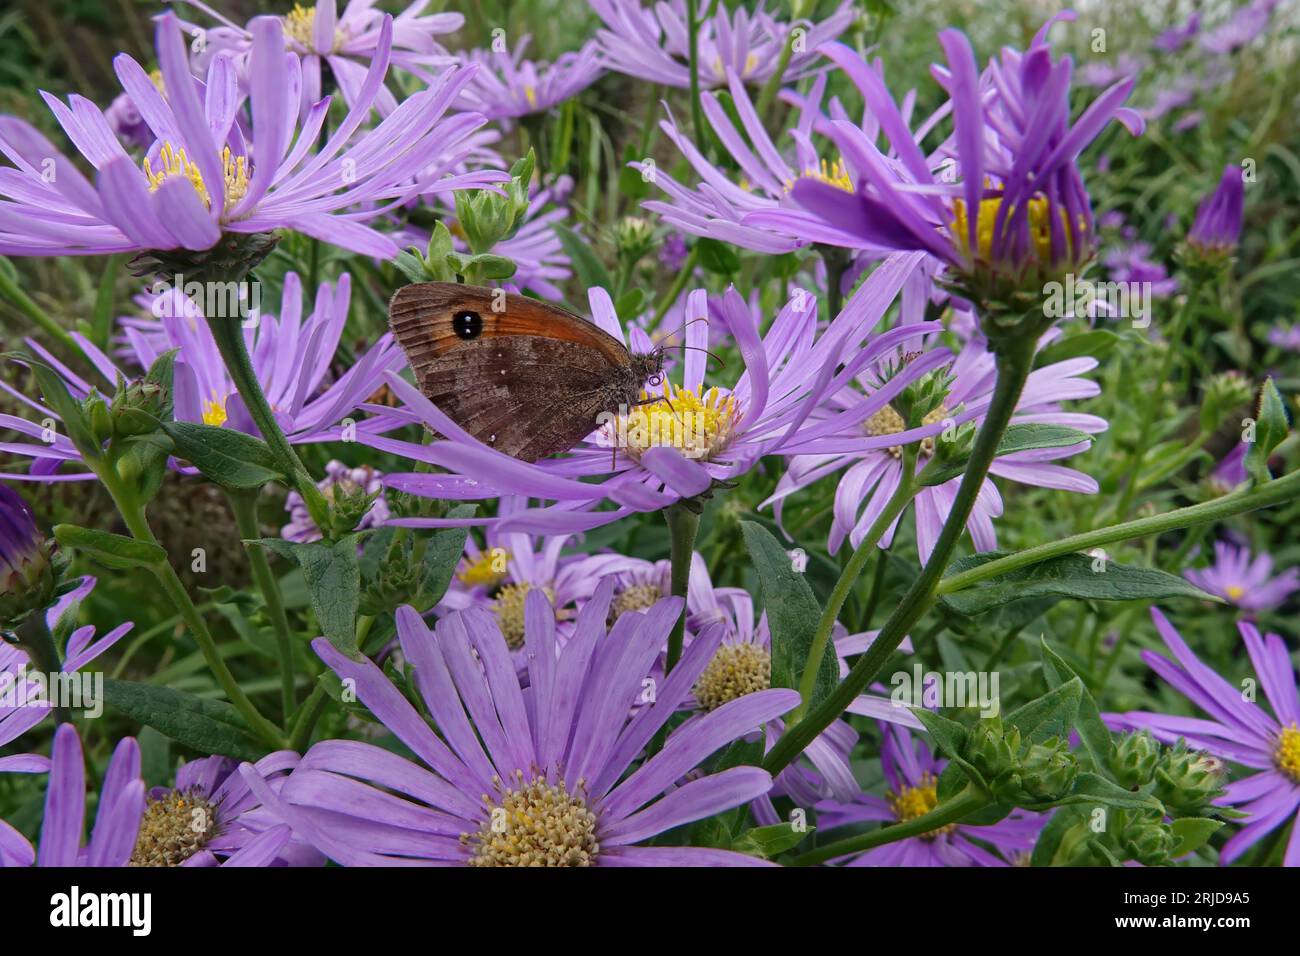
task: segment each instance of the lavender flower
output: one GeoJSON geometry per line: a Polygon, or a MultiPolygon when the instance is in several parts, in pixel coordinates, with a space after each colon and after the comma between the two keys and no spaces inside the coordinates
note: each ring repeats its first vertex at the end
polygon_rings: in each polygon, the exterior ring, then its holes
{"type": "Polygon", "coordinates": [[[1164,264],[1150,258],[1153,249],[1150,244],[1136,239],[1134,231],[1129,227],[1123,231],[1124,239],[1107,249],[1101,259],[1112,280],[1126,284],[1139,283],[1149,284],[1151,296],[1166,298],[1176,293],[1179,287],[1178,280],[1170,276],[1164,264]]]}
{"type": "MultiPolygon", "coordinates": [[[[762,456],[775,453],[794,440],[823,396],[839,389],[857,371],[904,342],[940,328],[935,322],[912,325],[873,337],[868,334],[920,260],[914,255],[889,260],[871,275],[833,325],[815,339],[817,303],[811,294],[798,289],[760,340],[757,320],[733,288],[724,297],[723,314],[747,367],[734,389],[703,386],[708,323],[687,321],[682,384],[650,383],[664,398],[619,412],[617,421],[605,422],[567,456],[531,464],[508,457],[476,441],[403,380],[391,374],[392,387],[408,406],[394,414],[404,423],[424,422],[448,439],[425,446],[369,434],[358,438],[384,451],[440,465],[454,474],[388,474],[386,486],[418,495],[475,499],[508,494],[556,500],[556,504],[515,514],[499,522],[503,529],[549,533],[589,530],[635,512],[658,510],[746,473],[762,456]],[[613,510],[593,511],[603,500],[617,505],[613,510]],[[846,368],[838,367],[845,355],[853,356],[846,368]],[[607,475],[601,482],[579,480],[607,475]]],[[[607,292],[597,287],[588,293],[595,323],[621,340],[624,335],[607,292]]],[[[687,296],[687,314],[693,319],[707,314],[707,293],[699,289],[687,296]]],[[[896,390],[928,371],[938,360],[916,363],[895,379],[896,390]]],[[[414,527],[442,527],[447,519],[399,518],[389,523],[414,527]]],[[[632,349],[647,353],[652,347],[643,331],[632,328],[632,349]]]]}
{"type": "MultiPolygon", "coordinates": [[[[279,18],[259,17],[251,24],[250,82],[251,142],[238,119],[241,100],[235,66],[228,56],[213,57],[204,84],[190,75],[180,23],[169,12],[158,19],[156,40],[165,96],[134,59],[123,53],[114,61],[120,80],[155,136],[142,171],[110,131],[104,115],[84,98],[73,96],[70,108],[47,93],[45,100],[67,135],[99,175],[93,185],[31,125],[14,117],[0,117],[0,149],[16,168],[0,181],[0,193],[10,201],[0,215],[0,255],[89,255],[134,251],[209,250],[226,234],[256,234],[287,227],[362,254],[391,259],[399,250],[392,240],[359,221],[380,214],[389,204],[438,188],[468,188],[464,180],[431,182],[421,176],[431,157],[456,150],[486,120],[477,114],[443,116],[473,73],[473,68],[448,68],[431,87],[408,98],[376,129],[358,133],[375,102],[387,68],[394,26],[386,15],[379,30],[378,52],[343,123],[316,149],[330,101],[315,102],[300,125],[295,120],[303,77],[299,58],[285,55],[283,27],[279,18]]],[[[501,177],[484,173],[476,185],[483,186],[501,177]]]]}
{"type": "Polygon", "coordinates": [[[1250,44],[1266,29],[1279,0],[1252,0],[1237,9],[1225,23],[1202,35],[1200,43],[1203,49],[1214,54],[1225,55],[1250,44]]]}
{"type": "MultiPolygon", "coordinates": [[[[390,515],[383,495],[382,474],[369,465],[351,467],[337,460],[332,460],[325,465],[325,477],[317,484],[327,501],[334,501],[336,495],[351,496],[376,496],[353,531],[382,525],[390,515]]],[[[290,491],[286,498],[285,509],[290,515],[290,521],[281,529],[281,536],[287,540],[305,542],[320,540],[323,535],[312,519],[301,495],[296,491],[290,491]]]]}
{"type": "MultiPolygon", "coordinates": [[[[846,866],[966,867],[1000,867],[1025,863],[1048,816],[1017,811],[993,826],[950,825],[928,833],[870,849],[847,860],[846,866]],[[990,844],[997,852],[986,849],[982,843],[990,844]]],[[[923,741],[897,725],[882,724],[881,765],[889,791],[884,797],[860,792],[850,801],[827,800],[817,804],[818,826],[825,829],[876,821],[888,824],[909,821],[934,809],[938,804],[937,781],[946,762],[935,757],[923,741]]]]}
{"type": "Polygon", "coordinates": [[[1269,329],[1267,339],[1270,344],[1278,348],[1293,352],[1300,352],[1300,325],[1285,325],[1279,322],[1269,329]]]}
{"type": "Polygon", "coordinates": [[[579,51],[564,54],[551,63],[541,63],[522,59],[531,37],[525,35],[519,41],[513,53],[475,50],[464,55],[464,62],[478,65],[478,71],[462,91],[456,105],[460,109],[477,111],[491,120],[513,119],[546,111],[571,98],[592,84],[602,73],[595,42],[587,42],[579,51]]]}
{"type": "Polygon", "coordinates": [[[1153,41],[1153,47],[1168,55],[1177,52],[1193,40],[1200,29],[1201,17],[1199,12],[1193,12],[1183,24],[1164,31],[1153,41]]]}
{"type": "MultiPolygon", "coordinates": [[[[1284,640],[1276,634],[1261,635],[1252,623],[1244,621],[1237,624],[1259,682],[1274,712],[1270,715],[1257,701],[1244,699],[1242,691],[1201,662],[1158,608],[1151,609],[1154,623],[1174,659],[1144,650],[1143,659],[1158,676],[1210,717],[1206,719],[1136,711],[1102,716],[1113,730],[1146,729],[1167,745],[1184,738],[1189,746],[1219,758],[1260,772],[1227,784],[1225,795],[1216,803],[1237,808],[1249,814],[1242,828],[1222,846],[1220,864],[1230,864],[1270,832],[1291,822],[1300,807],[1300,702],[1293,667],[1284,640]]],[[[1300,825],[1295,825],[1282,862],[1289,867],[1300,866],[1300,825]]]]}
{"type": "Polygon", "coordinates": [[[12,628],[32,612],[42,610],[53,601],[57,580],[51,562],[52,546],[39,531],[30,507],[13,489],[6,485],[0,485],[0,627],[12,628]]]}
{"type": "Polygon", "coordinates": [[[631,770],[638,756],[679,705],[718,646],[722,628],[700,637],[668,679],[648,686],[651,701],[629,717],[634,703],[646,703],[646,676],[682,606],[680,599],[665,599],[645,613],[626,614],[605,633],[613,582],[605,582],[581,614],[572,640],[560,648],[541,594],[527,600],[528,694],[514,674],[506,643],[489,614],[473,610],[441,620],[433,634],[409,606],[397,611],[402,652],[415,671],[414,684],[442,735],[438,736],[374,663],[352,660],[319,640],[316,651],[341,678],[353,681],[360,699],[418,758],[418,763],[367,743],[338,740],[315,744],[277,795],[250,776],[251,789],[304,837],[342,865],[380,864],[704,866],[761,864],[756,858],[704,847],[636,846],[654,836],[745,803],[768,790],[772,779],[758,767],[735,767],[718,773],[686,776],[713,752],[798,703],[793,690],[767,690],[730,703],[669,735],[662,750],[631,770]]]}
{"type": "MultiPolygon", "coordinates": [[[[804,76],[816,59],[817,47],[838,37],[852,24],[855,14],[851,3],[845,3],[819,25],[800,20],[790,24],[778,23],[760,7],[752,14],[742,7],[732,14],[721,4],[714,16],[698,24],[697,49],[699,81],[703,87],[725,86],[731,73],[747,83],[760,84],[771,78],[786,43],[799,41],[784,73],[784,81],[804,76]]],[[[685,0],[665,0],[650,7],[642,6],[639,0],[591,0],[592,7],[605,24],[597,33],[603,65],[611,70],[680,89],[690,87],[689,46],[685,0]]]]}
{"type": "Polygon", "coordinates": [[[1275,577],[1271,577],[1274,565],[1273,557],[1265,552],[1253,557],[1249,548],[1235,546],[1225,541],[1217,541],[1215,545],[1215,561],[1205,569],[1188,569],[1183,572],[1184,577],[1203,590],[1223,598],[1230,603],[1247,611],[1254,612],[1272,610],[1284,603],[1291,594],[1300,589],[1300,568],[1290,568],[1275,577]]]}
{"type": "MultiPolygon", "coordinates": [[[[905,422],[888,401],[897,377],[887,378],[892,368],[884,362],[863,371],[853,384],[835,393],[813,417],[817,425],[807,430],[807,438],[784,449],[791,463],[766,504],[774,504],[780,521],[782,501],[790,495],[847,466],[837,488],[828,548],[835,554],[846,539],[857,548],[897,488],[902,474],[902,444],[922,441],[917,469],[929,461],[939,431],[982,419],[992,394],[994,358],[981,336],[967,342],[947,372],[952,379],[945,402],[927,416],[923,427],[904,432],[905,422]]],[[[1098,364],[1092,358],[1073,358],[1037,369],[1030,374],[1011,421],[1057,424],[1096,434],[1108,426],[1100,417],[1061,410],[1060,402],[1096,396],[1101,388],[1081,376],[1098,364]]],[[[1099,488],[1090,476],[1054,463],[1088,449],[1088,444],[1012,453],[995,459],[989,473],[1018,483],[1092,494],[1099,488]]],[[[927,560],[950,509],[960,477],[940,485],[922,488],[915,500],[917,545],[922,563],[927,560]]],[[[993,519],[1002,514],[1002,501],[992,481],[984,481],[967,528],[979,551],[997,548],[993,519]]],[[[890,547],[897,522],[879,539],[881,548],[890,547]]],[[[1060,335],[1052,330],[1040,342],[1040,348],[1060,335]]]]}
{"type": "Polygon", "coordinates": [[[1220,494],[1225,494],[1247,481],[1249,477],[1244,464],[1246,455],[1249,447],[1247,442],[1238,442],[1231,451],[1216,466],[1210,476],[1210,480],[1220,494]]]}
{"type": "Polygon", "coordinates": [[[1244,182],[1242,168],[1228,163],[1214,192],[1204,199],[1198,207],[1195,219],[1187,237],[1188,244],[1203,254],[1211,256],[1222,256],[1230,254],[1236,249],[1242,229],[1244,206],[1244,182]]]}

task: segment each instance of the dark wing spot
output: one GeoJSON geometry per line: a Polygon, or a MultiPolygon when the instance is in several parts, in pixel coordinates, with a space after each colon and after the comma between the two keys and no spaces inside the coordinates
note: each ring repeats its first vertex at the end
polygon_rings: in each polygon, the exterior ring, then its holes
{"type": "Polygon", "coordinates": [[[453,330],[458,337],[464,340],[471,340],[476,338],[481,334],[483,327],[483,321],[481,316],[478,312],[467,310],[456,312],[453,318],[453,330]]]}

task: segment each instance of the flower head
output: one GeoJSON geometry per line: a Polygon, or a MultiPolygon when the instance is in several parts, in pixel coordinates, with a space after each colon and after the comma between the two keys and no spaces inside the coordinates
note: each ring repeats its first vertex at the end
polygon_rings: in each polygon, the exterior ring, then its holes
{"type": "Polygon", "coordinates": [[[1189,569],[1183,572],[1184,576],[1202,590],[1220,597],[1243,610],[1255,612],[1275,609],[1287,600],[1290,595],[1300,589],[1300,568],[1291,568],[1276,577],[1272,576],[1274,559],[1266,551],[1254,557],[1249,548],[1236,546],[1226,541],[1217,541],[1215,545],[1215,561],[1204,569],[1189,569]]]}
{"type": "Polygon", "coordinates": [[[551,64],[522,59],[531,37],[525,35],[519,41],[513,53],[474,50],[464,56],[465,62],[478,64],[478,71],[461,92],[457,105],[460,109],[477,111],[491,120],[512,119],[546,111],[571,98],[593,83],[603,73],[594,42],[588,42],[579,51],[563,54],[551,64]]]}
{"type": "Polygon", "coordinates": [[[606,632],[613,582],[603,583],[580,615],[572,640],[560,647],[541,595],[530,595],[527,607],[527,695],[510,662],[507,645],[490,614],[477,610],[449,616],[431,633],[414,609],[403,607],[397,613],[399,639],[419,693],[442,734],[438,736],[390,680],[369,660],[354,661],[320,640],[316,651],[341,678],[354,680],[359,698],[417,756],[414,761],[361,741],[325,741],[312,747],[277,796],[251,778],[249,785],[301,835],[342,864],[440,863],[483,866],[696,865],[753,865],[762,861],[736,853],[699,847],[637,846],[655,835],[750,801],[771,787],[770,776],[754,766],[689,776],[709,755],[797,703],[793,690],[767,690],[733,702],[669,734],[662,750],[633,768],[643,750],[679,705],[715,650],[723,632],[717,627],[686,653],[670,677],[654,686],[653,702],[630,715],[647,690],[644,681],[682,605],[670,598],[641,613],[626,614],[606,632]]]}
{"type": "Polygon", "coordinates": [[[34,517],[26,501],[7,485],[0,484],[0,627],[11,628],[30,613],[46,608],[54,599],[56,578],[51,561],[52,546],[38,530],[34,517]]]}
{"type": "Polygon", "coordinates": [[[1187,237],[1188,244],[1199,253],[1209,256],[1226,256],[1235,251],[1242,231],[1244,203],[1244,180],[1242,168],[1228,163],[1217,187],[1198,207],[1195,219],[1187,237]]]}

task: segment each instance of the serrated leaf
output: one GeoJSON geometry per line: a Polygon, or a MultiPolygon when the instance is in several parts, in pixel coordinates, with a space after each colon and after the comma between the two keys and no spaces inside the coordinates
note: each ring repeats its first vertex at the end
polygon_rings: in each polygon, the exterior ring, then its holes
{"type": "MultiPolygon", "coordinates": [[[[1101,719],[1099,710],[1094,699],[1080,679],[1081,691],[1075,722],[1075,727],[1087,753],[1087,758],[1099,773],[1110,765],[1110,758],[1114,749],[1113,739],[1110,732],[1101,719]]],[[[1044,675],[1050,689],[1058,687],[1072,679],[1079,679],[1071,667],[1054,651],[1048,646],[1045,638],[1040,637],[1040,642],[1044,675]]]]}
{"type": "Polygon", "coordinates": [[[206,477],[227,490],[238,491],[259,489],[270,481],[284,481],[274,454],[262,440],[237,430],[190,422],[162,422],[161,427],[174,442],[176,456],[190,462],[206,477]]]}
{"type": "Polygon", "coordinates": [[[603,288],[613,294],[614,284],[605,267],[587,242],[569,227],[557,224],[553,228],[572,264],[582,285],[589,289],[595,287],[603,288]]]}
{"type": "Polygon", "coordinates": [[[1207,843],[1214,833],[1224,826],[1224,821],[1201,817],[1186,817],[1173,820],[1169,825],[1176,839],[1175,845],[1170,854],[1171,858],[1175,859],[1194,852],[1207,843]]]}
{"type": "Polygon", "coordinates": [[[357,655],[356,624],[360,599],[360,575],[356,535],[348,535],[333,543],[313,542],[293,542],[277,538],[258,539],[255,543],[291,561],[301,569],[310,597],[310,602],[323,635],[337,649],[350,656],[357,655]]]}
{"type": "Polygon", "coordinates": [[[1043,695],[1006,714],[1003,722],[1019,729],[1022,739],[1032,743],[1041,743],[1050,738],[1065,739],[1073,726],[1083,692],[1082,681],[1076,676],[1053,688],[1043,695]]]}
{"type": "Polygon", "coordinates": [[[167,561],[167,552],[159,545],[103,531],[65,524],[54,527],[53,534],[62,547],[78,550],[107,567],[118,569],[147,568],[167,561]]]}
{"type": "MultiPolygon", "coordinates": [[[[999,457],[1017,452],[1039,449],[1067,447],[1092,440],[1092,436],[1085,432],[1065,426],[1040,423],[1014,423],[1008,426],[999,444],[996,454],[999,457]]],[[[969,457],[969,449],[965,454],[951,460],[926,467],[918,477],[918,483],[925,487],[941,484],[961,475],[966,469],[969,457]]]]}
{"type": "MultiPolygon", "coordinates": [[[[1058,557],[1010,572],[962,591],[944,595],[939,599],[944,606],[958,613],[969,615],[980,614],[1017,600],[1047,596],[1107,601],[1152,600],[1182,597],[1213,601],[1219,601],[1183,578],[1157,569],[1128,566],[1081,554],[1072,554],[1058,557]],[[1093,570],[1098,561],[1104,570],[1093,570]]],[[[954,574],[1003,556],[1006,552],[985,552],[953,563],[949,573],[954,574]]]]}
{"type": "Polygon", "coordinates": [[[209,700],[171,688],[105,678],[104,692],[107,702],[139,723],[152,727],[174,740],[205,754],[219,754],[241,760],[256,761],[267,752],[248,729],[245,723],[233,706],[223,701],[209,700]]]}
{"type": "MultiPolygon", "coordinates": [[[[772,534],[755,522],[741,521],[742,534],[757,571],[771,635],[772,686],[797,689],[821,615],[821,608],[804,576],[794,570],[791,558],[772,534]]],[[[833,649],[828,646],[821,660],[810,700],[803,702],[806,708],[814,707],[829,695],[838,683],[838,665],[833,649]]]]}

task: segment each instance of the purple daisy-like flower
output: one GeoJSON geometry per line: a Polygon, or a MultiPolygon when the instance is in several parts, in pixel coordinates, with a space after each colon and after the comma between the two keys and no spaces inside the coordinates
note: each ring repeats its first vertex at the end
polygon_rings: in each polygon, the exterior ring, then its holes
{"type": "MultiPolygon", "coordinates": [[[[332,460],[325,465],[325,476],[317,485],[327,500],[331,502],[336,494],[351,495],[377,495],[353,530],[361,530],[382,525],[390,514],[383,496],[382,473],[368,465],[351,467],[337,460],[332,460]]],[[[322,535],[309,513],[302,496],[296,491],[290,491],[286,498],[285,509],[290,515],[289,521],[281,530],[281,537],[291,541],[306,542],[321,540],[322,535]]]]}
{"type": "MultiPolygon", "coordinates": [[[[45,613],[46,626],[55,634],[66,627],[67,633],[59,675],[35,674],[26,651],[0,640],[0,747],[5,747],[42,722],[54,711],[54,704],[50,699],[50,680],[76,674],[114,645],[135,627],[133,622],[123,622],[98,638],[95,625],[73,626],[77,608],[96,586],[96,577],[84,576],[78,585],[61,596],[45,613]]],[[[48,768],[48,760],[32,753],[0,757],[0,772],[41,772],[48,768]]],[[[82,692],[82,704],[89,709],[96,705],[93,692],[82,692]]]]}
{"type": "MultiPolygon", "coordinates": [[[[334,378],[330,367],[346,324],[352,283],[346,273],[335,284],[321,283],[312,313],[305,317],[301,283],[295,272],[285,274],[279,317],[263,313],[243,324],[245,340],[259,382],[287,438],[295,444],[350,440],[354,434],[393,427],[392,421],[371,417],[358,422],[347,417],[384,386],[384,372],[402,367],[404,356],[386,332],[341,376],[334,378]]],[[[179,348],[174,367],[174,411],[176,419],[236,429],[253,435],[258,433],[225,367],[208,324],[194,302],[174,287],[143,299],[158,319],[125,318],[120,322],[127,353],[136,365],[147,370],[164,351],[179,348]]],[[[81,456],[69,438],[50,425],[60,417],[40,403],[0,381],[1,388],[36,411],[36,421],[0,414],[0,423],[40,443],[0,443],[0,450],[32,458],[30,472],[0,475],[17,480],[57,481],[94,479],[91,472],[61,473],[63,463],[81,463],[81,456]]],[[[82,400],[97,387],[68,368],[31,338],[25,343],[40,359],[57,371],[74,396],[82,400]]],[[[73,336],[111,390],[121,380],[133,377],[76,331],[73,336]]]]}
{"type": "Polygon", "coordinates": [[[1279,322],[1269,329],[1267,339],[1270,344],[1278,348],[1294,352],[1300,352],[1300,325],[1286,325],[1279,322]]]}
{"type": "MultiPolygon", "coordinates": [[[[1054,21],[1075,17],[1069,10],[1049,19],[1024,53],[1008,48],[980,76],[968,38],[952,28],[938,35],[950,65],[931,70],[951,99],[954,121],[953,148],[936,169],[923,152],[879,74],[853,50],[841,44],[828,44],[822,52],[847,73],[863,95],[873,119],[870,129],[840,118],[818,125],[840,148],[854,189],[809,178],[794,183],[792,199],[836,232],[857,237],[849,248],[923,249],[956,271],[993,287],[1041,287],[1043,280],[1077,269],[1092,255],[1094,227],[1090,202],[1077,166],[1078,155],[1113,118],[1140,132],[1141,118],[1121,105],[1135,84],[1132,77],[1120,80],[1097,96],[1076,122],[1070,119],[1070,84],[1073,66],[1069,57],[1054,61],[1046,36],[1054,21]],[[891,159],[874,144],[877,123],[898,156],[891,159]]],[[[753,213],[747,219],[771,228],[781,223],[782,211],[753,213]]]]}
{"type": "MultiPolygon", "coordinates": [[[[904,432],[905,422],[882,395],[892,382],[885,362],[863,371],[852,384],[832,395],[814,417],[819,425],[800,446],[787,448],[791,466],[765,504],[774,504],[779,521],[783,499],[826,476],[848,467],[838,483],[828,547],[835,554],[846,539],[857,548],[896,490],[902,475],[902,445],[915,440],[923,442],[916,466],[918,470],[928,462],[936,436],[945,429],[981,420],[992,396],[995,361],[984,340],[976,334],[961,350],[946,373],[952,379],[943,404],[928,415],[924,427],[904,432]]],[[[1081,357],[1047,365],[1031,372],[1011,421],[1062,425],[1093,434],[1105,430],[1108,422],[1096,416],[1061,410],[1062,401],[1094,397],[1101,387],[1082,376],[1097,365],[1093,358],[1081,357]]],[[[1037,449],[1000,456],[993,461],[988,473],[1017,483],[1091,494],[1099,489],[1092,477],[1054,462],[1086,451],[1088,442],[1065,447],[1037,449]]],[[[948,515],[960,478],[922,489],[914,500],[919,557],[925,563],[948,515]]],[[[1002,500],[992,480],[984,481],[967,526],[975,547],[981,551],[997,548],[993,519],[1002,514],[1002,500]]],[[[880,539],[879,547],[889,548],[898,520],[880,539]]],[[[1060,335],[1052,329],[1040,341],[1040,349],[1060,335]]]]}
{"type": "MultiPolygon", "coordinates": [[[[1169,745],[1183,738],[1189,746],[1219,758],[1260,772],[1227,784],[1225,795],[1215,802],[1240,809],[1250,815],[1240,830],[1223,845],[1219,862],[1226,866],[1270,832],[1291,822],[1300,807],[1300,701],[1293,666],[1283,638],[1273,633],[1262,636],[1252,623],[1244,621],[1237,624],[1256,675],[1273,712],[1269,714],[1257,701],[1245,699],[1241,690],[1200,661],[1159,609],[1151,609],[1157,631],[1173,655],[1173,660],[1147,650],[1141,657],[1155,673],[1207,715],[1209,719],[1137,711],[1103,714],[1103,718],[1113,730],[1147,729],[1160,741],[1169,745]]],[[[1300,866],[1300,824],[1293,828],[1284,858],[1284,866],[1300,866]]]]}
{"type": "Polygon", "coordinates": [[[1274,559],[1266,551],[1254,556],[1248,547],[1239,547],[1225,541],[1216,541],[1215,546],[1215,561],[1204,569],[1188,569],[1183,572],[1184,577],[1203,590],[1215,595],[1244,610],[1254,612],[1272,610],[1284,603],[1290,595],[1300,589],[1300,568],[1291,568],[1273,577],[1274,559]]]}
{"type": "Polygon", "coordinates": [[[190,73],[179,21],[169,13],[159,18],[156,39],[165,95],[132,57],[121,53],[115,60],[117,75],[155,137],[142,170],[113,135],[102,113],[86,99],[73,95],[68,106],[46,93],[45,100],[66,134],[98,174],[93,184],[30,124],[13,117],[0,117],[0,150],[15,168],[0,170],[0,194],[10,200],[0,212],[0,255],[85,255],[158,250],[209,250],[227,233],[253,234],[286,227],[362,254],[391,259],[399,251],[394,242],[364,223],[411,196],[432,191],[485,186],[505,175],[491,172],[429,181],[422,175],[432,156],[445,156],[486,122],[479,114],[444,115],[471,76],[474,68],[449,68],[427,89],[410,96],[376,128],[361,131],[384,79],[394,27],[386,15],[380,28],[379,51],[368,70],[353,108],[320,148],[318,143],[329,105],[328,97],[314,104],[299,125],[298,106],[303,79],[300,58],[285,53],[281,20],[263,16],[252,21],[253,47],[249,58],[251,137],[239,120],[242,101],[235,65],[228,56],[215,56],[202,83],[190,73]]]}
{"type": "MultiPolygon", "coordinates": [[[[324,864],[324,857],[266,809],[237,770],[238,763],[229,757],[213,756],[184,763],[178,770],[172,787],[155,787],[146,794],[146,804],[130,864],[137,866],[315,866],[324,864]]],[[[277,793],[300,758],[294,751],[276,751],[251,766],[266,787],[277,793]]]]}
{"type": "Polygon", "coordinates": [[[1178,279],[1170,276],[1164,264],[1150,258],[1153,250],[1150,244],[1136,239],[1132,228],[1128,227],[1123,232],[1123,240],[1113,245],[1102,254],[1101,261],[1112,279],[1117,282],[1147,284],[1151,295],[1160,298],[1166,298],[1176,293],[1179,287],[1178,279]]]}
{"type": "Polygon", "coordinates": [[[134,737],[124,737],[117,745],[105,771],[99,795],[97,813],[89,844],[82,846],[86,806],[86,773],[80,738],[72,723],[60,724],[54,735],[39,846],[36,850],[14,827],[0,819],[0,866],[81,867],[121,867],[130,862],[145,805],[144,784],[140,777],[140,749],[134,737]]]}
{"type": "MultiPolygon", "coordinates": [[[[429,0],[415,0],[392,20],[391,48],[383,43],[384,11],[376,8],[374,0],[349,0],[339,15],[336,0],[322,0],[305,5],[298,3],[281,19],[286,49],[302,58],[302,106],[304,113],[322,96],[322,65],[326,65],[349,107],[359,103],[370,63],[386,55],[394,68],[408,72],[427,83],[435,82],[436,72],[456,62],[436,38],[459,30],[465,18],[458,12],[424,14],[429,0]]],[[[244,73],[255,44],[253,26],[243,28],[200,0],[189,3],[222,25],[214,29],[182,22],[192,35],[196,29],[204,41],[194,54],[192,65],[201,76],[217,55],[229,55],[244,73]]],[[[396,96],[384,85],[375,94],[375,106],[384,117],[397,107],[396,96]]]]}
{"type": "Polygon", "coordinates": [[[1228,20],[1214,29],[1203,34],[1200,41],[1202,48],[1208,52],[1220,55],[1225,55],[1250,44],[1265,31],[1280,0],[1252,0],[1236,10],[1228,20]]]}
{"type": "Polygon", "coordinates": [[[763,861],[730,851],[688,846],[636,846],[660,833],[746,803],[770,789],[771,777],[759,768],[743,766],[700,776],[690,774],[713,753],[798,703],[795,691],[771,689],[737,700],[668,735],[661,751],[632,767],[684,698],[723,637],[720,626],[701,636],[666,680],[646,684],[653,663],[682,607],[680,599],[665,599],[645,613],[625,614],[606,632],[613,582],[604,582],[579,616],[573,637],[561,647],[541,594],[528,598],[528,687],[516,677],[506,644],[491,616],[477,609],[442,619],[432,634],[413,608],[397,611],[398,638],[438,734],[373,662],[352,660],[320,640],[314,644],[321,657],[418,759],[411,761],[367,742],[328,740],[312,746],[277,796],[251,777],[249,786],[303,837],[341,864],[686,866],[761,865],[763,861]]]}
{"type": "Polygon", "coordinates": [[[1199,31],[1201,24],[1201,16],[1199,12],[1193,12],[1183,24],[1166,30],[1157,36],[1152,45],[1163,53],[1170,54],[1177,52],[1191,42],[1199,31]]]}
{"type": "Polygon", "coordinates": [[[464,62],[479,65],[473,78],[462,90],[457,101],[458,109],[478,111],[490,120],[513,119],[546,111],[571,98],[595,82],[603,72],[595,43],[591,40],[577,51],[563,54],[550,64],[523,59],[530,37],[526,35],[521,37],[513,52],[473,50],[463,56],[464,62]]]}
{"type": "MultiPolygon", "coordinates": [[[[734,288],[723,297],[722,314],[746,365],[734,389],[703,385],[710,323],[692,320],[708,315],[707,293],[698,289],[687,296],[686,346],[681,384],[650,383],[658,400],[619,410],[616,421],[595,422],[588,439],[565,456],[526,464],[475,440],[404,380],[390,373],[390,383],[407,408],[388,412],[404,423],[425,423],[448,438],[426,446],[369,434],[358,438],[381,450],[447,468],[452,474],[388,474],[386,486],[418,495],[443,498],[476,499],[512,494],[556,502],[495,520],[505,529],[545,533],[585,531],[632,513],[658,510],[746,473],[762,456],[776,453],[797,438],[823,396],[838,391],[861,369],[908,341],[939,329],[938,323],[917,323],[875,336],[869,334],[919,262],[919,256],[905,255],[886,260],[864,283],[835,321],[817,336],[817,300],[805,290],[796,291],[760,339],[757,319],[734,288]],[[616,505],[613,510],[593,510],[605,501],[616,505]]],[[[622,341],[625,336],[607,292],[594,287],[588,295],[596,324],[622,341]]],[[[932,355],[912,364],[882,391],[882,403],[943,360],[932,355]]],[[[483,523],[486,519],[398,518],[389,523],[414,527],[441,527],[451,523],[483,523]]],[[[633,351],[650,352],[649,336],[636,327],[630,330],[633,351]]]]}
{"type": "MultiPolygon", "coordinates": [[[[700,21],[696,37],[699,83],[706,88],[726,86],[731,73],[747,83],[763,83],[771,77],[786,43],[797,42],[782,79],[791,80],[804,76],[815,61],[817,47],[838,37],[852,24],[855,15],[852,3],[845,2],[818,25],[803,21],[778,23],[760,7],[753,13],[742,7],[732,13],[722,4],[713,17],[700,21]]],[[[611,70],[680,89],[690,88],[689,41],[685,0],[666,0],[644,7],[639,0],[591,0],[591,5],[605,25],[596,33],[603,65],[611,70]]]]}
{"type": "Polygon", "coordinates": [[[1226,254],[1236,249],[1241,235],[1244,211],[1244,186],[1243,169],[1233,164],[1227,164],[1215,190],[1201,202],[1187,239],[1189,244],[1200,251],[1210,254],[1226,254]]]}
{"type": "MultiPolygon", "coordinates": [[[[951,824],[936,831],[870,849],[847,860],[845,866],[967,867],[998,867],[1025,863],[1048,816],[1017,811],[991,827],[951,824]]],[[[947,761],[936,758],[924,741],[900,726],[882,723],[881,766],[889,792],[884,797],[860,792],[850,802],[827,800],[816,805],[818,825],[823,829],[877,821],[888,824],[909,821],[932,810],[938,805],[937,780],[947,761]]]]}

